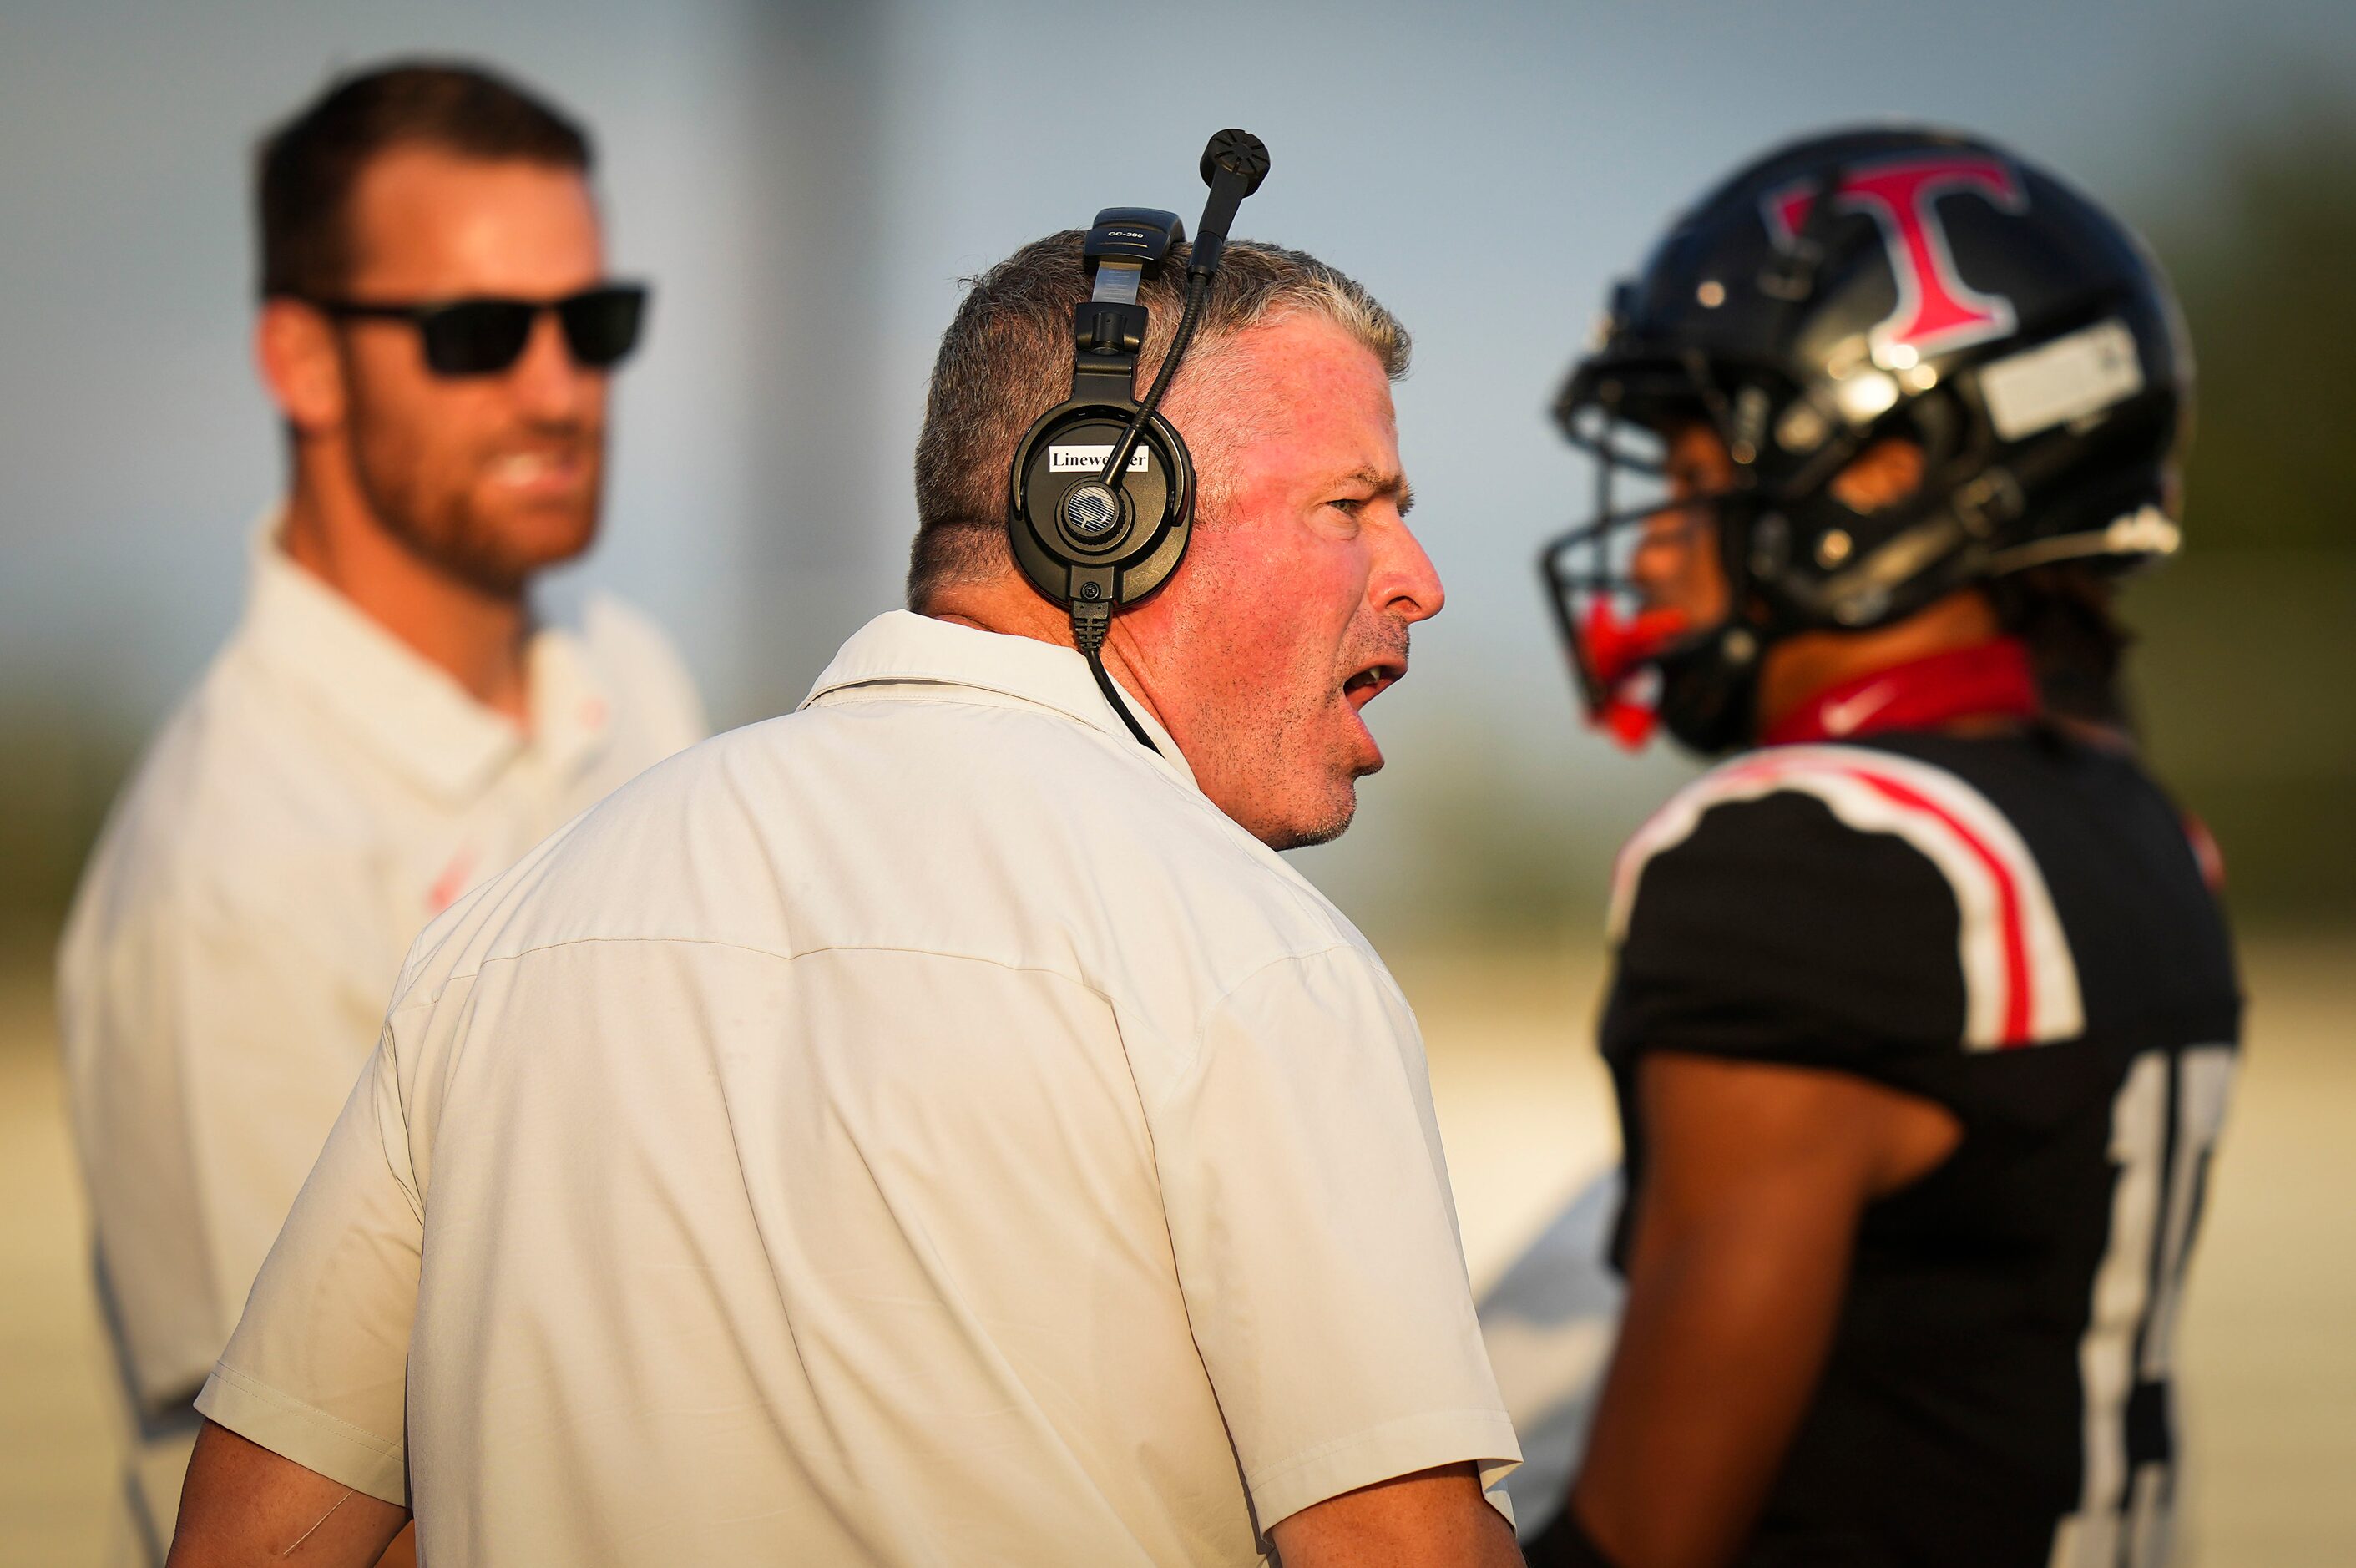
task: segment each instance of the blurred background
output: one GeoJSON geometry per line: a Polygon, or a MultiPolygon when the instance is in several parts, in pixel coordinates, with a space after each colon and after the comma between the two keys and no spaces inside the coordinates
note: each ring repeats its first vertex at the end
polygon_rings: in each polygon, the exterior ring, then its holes
{"type": "Polygon", "coordinates": [[[416,51],[482,59],[554,95],[596,132],[615,267],[658,284],[650,341],[621,382],[605,544],[551,591],[557,608],[592,582],[633,597],[677,635],[724,724],[790,708],[847,632],[895,602],[912,523],[909,464],[931,352],[968,274],[1109,203],[1199,207],[1194,160],[1209,130],[1243,124],[1270,144],[1275,169],[1241,231],[1313,251],[1363,279],[1417,334],[1416,369],[1397,394],[1420,529],[1451,596],[1373,720],[1392,759],[1346,840],[1298,859],[1387,951],[1425,1020],[1476,1285],[1494,1277],[1614,1150],[1590,1042],[1605,866],[1619,841],[1687,769],[1663,755],[1632,760],[1580,730],[1529,563],[1539,540],[1580,511],[1589,476],[1542,414],[1604,296],[1678,206],[1773,139],[1854,119],[1926,118],[1987,133],[2083,183],[2143,229],[2177,278],[2202,378],[2184,556],[2129,594],[2141,709],[2158,768],[2223,843],[2253,993],[2252,1043],[2184,1327],[2192,1458],[2189,1560],[2213,1565],[2356,1562],[2356,547],[2340,466],[2356,410],[2356,7],[2319,0],[1858,4],[1201,5],[1141,11],[1036,1],[768,4],[740,0],[180,4],[0,2],[0,1563],[89,1561],[112,1499],[106,1373],[87,1304],[85,1230],[59,1105],[46,965],[80,860],[136,750],[236,618],[250,534],[281,485],[278,437],[250,370],[250,153],[257,134],[340,70],[416,51]]]}

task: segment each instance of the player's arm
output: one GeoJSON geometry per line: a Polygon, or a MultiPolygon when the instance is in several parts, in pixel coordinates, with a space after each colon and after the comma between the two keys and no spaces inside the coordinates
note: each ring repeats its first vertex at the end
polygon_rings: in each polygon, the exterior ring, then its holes
{"type": "Polygon", "coordinates": [[[199,1434],[184,1486],[178,1520],[166,1568],[273,1568],[284,1564],[363,1568],[377,1563],[409,1517],[408,1510],[334,1481],[208,1421],[199,1434]]]}
{"type": "Polygon", "coordinates": [[[1523,1563],[1511,1528],[1484,1498],[1473,1466],[1465,1463],[1400,1477],[1308,1506],[1270,1528],[1285,1568],[1516,1568],[1523,1563]]]}
{"type": "Polygon", "coordinates": [[[1646,1055],[1638,1070],[1638,1104],[1648,1158],[1636,1202],[1624,1319],[1584,1464],[1569,1499],[1577,1520],[1618,1568],[1713,1568],[1730,1560],[1747,1533],[1816,1382],[1838,1316],[1859,1216],[1868,1203],[1919,1178],[1948,1156],[1961,1133],[1952,1114],[1932,1102],[1837,1071],[1663,1052],[1646,1055]]]}

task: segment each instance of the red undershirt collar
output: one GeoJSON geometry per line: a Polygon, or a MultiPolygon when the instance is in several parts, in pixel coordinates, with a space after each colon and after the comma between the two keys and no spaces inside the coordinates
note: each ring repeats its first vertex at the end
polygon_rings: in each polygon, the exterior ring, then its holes
{"type": "Polygon", "coordinates": [[[2034,718],[2041,707],[2026,647],[2016,639],[2002,638],[1886,668],[1816,693],[1762,736],[1765,746],[1849,739],[1882,731],[1931,728],[1960,720],[1984,717],[2034,718]]]}

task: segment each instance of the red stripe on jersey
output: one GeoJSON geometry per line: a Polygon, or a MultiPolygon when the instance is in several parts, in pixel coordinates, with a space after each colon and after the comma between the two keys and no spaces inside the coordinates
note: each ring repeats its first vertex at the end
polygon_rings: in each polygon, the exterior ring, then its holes
{"type": "Polygon", "coordinates": [[[2012,1049],[2031,1040],[2032,987],[2019,890],[2011,871],[1982,839],[1944,809],[1901,783],[1858,769],[1854,775],[1895,802],[1925,812],[1950,829],[1990,873],[1997,893],[2002,949],[2008,991],[1999,1047],[2012,1049]]]}
{"type": "Polygon", "coordinates": [[[2181,813],[2182,824],[2204,883],[2212,895],[2222,895],[2225,885],[2226,870],[2221,848],[2202,820],[2190,811],[2181,813]]]}
{"type": "MultiPolygon", "coordinates": [[[[1861,767],[1844,764],[1831,768],[1819,761],[1810,764],[1812,770],[1836,773],[1865,785],[1906,810],[1920,811],[1947,830],[1989,874],[1997,897],[1998,930],[2006,991],[1997,1048],[2014,1048],[2032,1042],[2033,989],[2019,886],[2012,871],[1985,840],[1945,808],[1901,781],[1861,767]]],[[[1727,770],[1729,779],[1760,778],[1772,780],[1788,773],[1771,751],[1751,763],[1738,765],[1727,770]]]]}

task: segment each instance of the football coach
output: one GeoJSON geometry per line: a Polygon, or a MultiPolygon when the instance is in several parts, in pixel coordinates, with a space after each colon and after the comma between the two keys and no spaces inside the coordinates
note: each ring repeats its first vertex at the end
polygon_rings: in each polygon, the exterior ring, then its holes
{"type": "MultiPolygon", "coordinates": [[[[907,603],[851,638],[798,712],[714,739],[645,774],[437,921],[412,951],[380,1039],[206,1390],[173,1563],[366,1563],[412,1508],[429,1563],[1237,1563],[1518,1564],[1495,1482],[1519,1457],[1476,1326],[1415,1020],[1380,960],[1345,918],[1274,852],[1338,835],[1381,756],[1360,709],[1407,669],[1409,628],[1441,608],[1442,587],[1408,525],[1389,383],[1407,367],[1406,332],[1357,283],[1301,252],[1233,244],[1162,410],[1191,447],[1198,487],[1191,552],[1159,593],[1112,618],[1098,684],[1065,611],[1033,589],[1009,544],[1009,471],[1025,431],[1073,385],[1075,310],[1091,298],[1080,233],[1034,242],[975,281],[941,344],[916,464],[919,519],[907,603]]],[[[1142,371],[1166,356],[1181,314],[1182,242],[1142,278],[1142,371]]]]}

